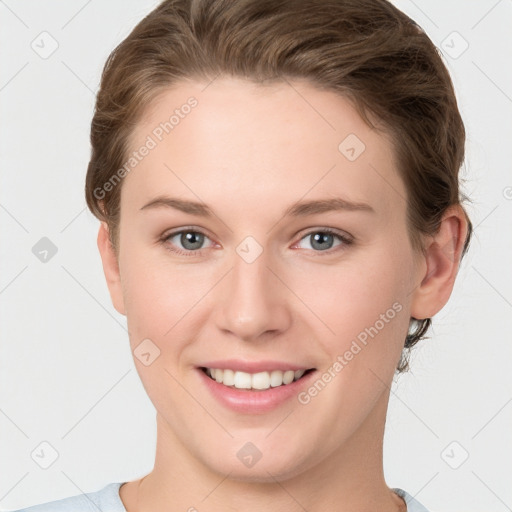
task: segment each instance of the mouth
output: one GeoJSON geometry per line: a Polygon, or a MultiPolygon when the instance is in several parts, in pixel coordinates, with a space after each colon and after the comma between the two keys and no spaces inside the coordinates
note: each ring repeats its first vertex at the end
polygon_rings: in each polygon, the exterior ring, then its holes
{"type": "Polygon", "coordinates": [[[292,370],[282,370],[262,371],[254,373],[245,372],[226,368],[225,369],[206,367],[200,367],[198,368],[212,380],[228,388],[244,391],[265,391],[274,388],[285,387],[304,378],[312,372],[316,370],[315,368],[292,370]]]}

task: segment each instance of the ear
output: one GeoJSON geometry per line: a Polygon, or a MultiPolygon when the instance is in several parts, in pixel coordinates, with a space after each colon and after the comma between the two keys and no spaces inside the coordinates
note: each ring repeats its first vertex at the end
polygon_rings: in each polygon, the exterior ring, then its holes
{"type": "Polygon", "coordinates": [[[437,233],[428,238],[425,254],[421,256],[422,262],[419,278],[419,285],[412,291],[411,316],[419,320],[430,318],[442,309],[447,302],[452,292],[460,261],[468,227],[466,217],[462,209],[458,204],[448,208],[443,217],[437,233]]]}
{"type": "Polygon", "coordinates": [[[121,314],[126,315],[120,274],[118,260],[113,247],[110,241],[108,227],[105,222],[101,222],[98,234],[97,241],[98,248],[101,256],[104,273],[111,298],[114,308],[121,314]]]}

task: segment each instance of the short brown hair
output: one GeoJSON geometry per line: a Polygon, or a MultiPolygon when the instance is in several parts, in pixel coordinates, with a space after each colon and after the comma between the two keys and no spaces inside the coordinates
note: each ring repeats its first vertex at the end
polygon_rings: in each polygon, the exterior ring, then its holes
{"type": "MultiPolygon", "coordinates": [[[[386,0],[165,0],[139,23],[111,54],[104,67],[91,128],[92,153],[87,173],[85,190],[87,205],[95,216],[108,224],[112,246],[118,254],[121,183],[107,192],[102,188],[123,165],[129,150],[129,137],[145,109],[156,95],[182,79],[212,80],[219,75],[231,75],[259,83],[289,79],[305,79],[319,88],[337,92],[351,100],[364,120],[373,128],[378,128],[372,119],[379,122],[392,139],[400,174],[406,186],[408,224],[411,241],[415,248],[421,250],[420,234],[433,234],[438,230],[442,216],[449,206],[461,203],[463,198],[459,188],[459,171],[464,158],[465,130],[458,108],[451,78],[434,44],[416,23],[386,0]]],[[[397,372],[407,371],[410,348],[424,337],[432,319],[412,320],[413,329],[407,334],[397,372]]],[[[465,255],[471,237],[472,225],[466,213],[468,231],[463,250],[465,255]]]]}

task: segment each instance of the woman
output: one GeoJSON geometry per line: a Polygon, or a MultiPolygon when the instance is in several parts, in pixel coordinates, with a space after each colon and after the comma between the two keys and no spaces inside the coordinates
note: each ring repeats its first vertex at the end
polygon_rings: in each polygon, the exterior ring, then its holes
{"type": "Polygon", "coordinates": [[[471,235],[471,224],[461,204],[458,177],[464,154],[464,130],[450,78],[432,42],[413,21],[385,0],[167,0],[150,13],[112,53],[105,66],[91,130],[92,154],[86,181],[87,205],[101,222],[97,243],[114,308],[127,317],[131,346],[140,378],[157,412],[157,445],[154,469],[140,480],[113,483],[96,492],[33,507],[29,511],[78,510],[128,511],[187,510],[426,511],[406,490],[387,487],[383,474],[382,445],[392,375],[408,369],[408,351],[424,336],[432,317],[446,304],[471,235]]]}

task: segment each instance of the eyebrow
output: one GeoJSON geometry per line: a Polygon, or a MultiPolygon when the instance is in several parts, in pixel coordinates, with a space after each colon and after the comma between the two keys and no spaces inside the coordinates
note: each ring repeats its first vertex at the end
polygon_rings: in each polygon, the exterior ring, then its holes
{"type": "MultiPolygon", "coordinates": [[[[323,213],[333,211],[359,211],[375,213],[375,210],[368,204],[359,202],[355,202],[340,198],[330,198],[298,202],[293,204],[284,211],[283,217],[290,216],[295,217],[299,217],[323,213]]],[[[143,206],[139,210],[145,210],[163,208],[171,208],[176,209],[188,214],[205,217],[212,217],[213,213],[211,209],[203,203],[164,196],[159,196],[143,206]]]]}

